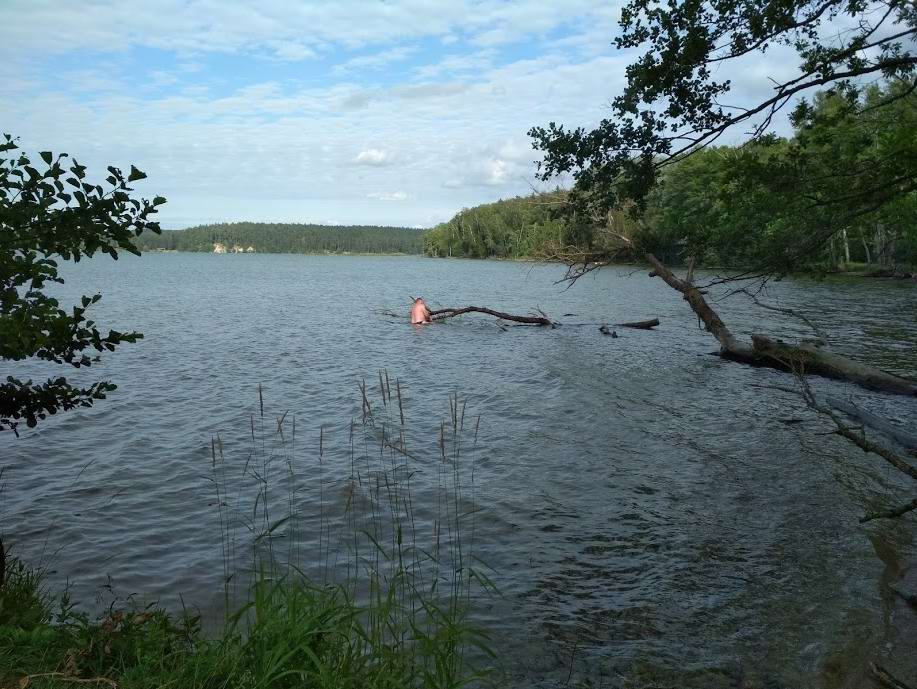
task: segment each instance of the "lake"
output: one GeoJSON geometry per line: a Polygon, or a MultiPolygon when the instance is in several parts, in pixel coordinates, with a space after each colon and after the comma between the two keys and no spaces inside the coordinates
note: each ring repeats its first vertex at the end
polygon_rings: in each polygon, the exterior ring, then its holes
{"type": "MultiPolygon", "coordinates": [[[[787,375],[724,361],[709,354],[717,348],[677,293],[636,267],[605,268],[565,290],[560,266],[407,257],[153,254],[116,261],[100,258],[64,267],[63,305],[99,290],[104,298],[94,309],[101,326],[144,332],[143,341],[122,347],[88,372],[2,362],[0,375],[110,377],[120,388],[93,408],[66,413],[20,435],[0,434],[1,529],[16,555],[51,568],[50,584],[68,587],[83,607],[102,608],[111,592],[179,609],[182,601],[213,617],[222,609],[224,572],[219,515],[210,478],[215,444],[238,465],[251,453],[253,425],[262,428],[259,384],[269,432],[283,413],[303,478],[295,509],[304,522],[344,499],[336,488],[351,469],[346,459],[352,420],[362,425],[361,381],[375,394],[382,368],[402,392],[418,502],[437,492],[440,423],[450,418],[449,397],[457,393],[478,435],[465,446],[473,472],[474,551],[500,592],[477,600],[474,617],[490,631],[507,686],[550,687],[590,680],[597,686],[624,686],[627,680],[713,687],[843,687],[876,654],[898,654],[908,625],[888,587],[915,558],[913,520],[861,526],[857,519],[868,509],[911,499],[894,472],[829,433],[830,426],[807,411],[797,396],[768,386],[793,384],[787,375]],[[555,329],[498,326],[492,318],[468,316],[425,327],[408,325],[409,295],[424,296],[432,307],[476,305],[523,314],[538,308],[565,325],[555,329]],[[656,317],[662,322],[654,332],[617,328],[618,338],[603,336],[597,326],[656,317]]],[[[911,376],[917,366],[917,285],[884,281],[838,279],[821,282],[784,280],[772,284],[765,298],[805,313],[830,335],[833,349],[911,376]]],[[[733,296],[715,305],[736,333],[762,332],[789,338],[809,334],[801,324],[733,296]]],[[[914,423],[917,401],[869,393],[849,384],[812,380],[816,390],[842,396],[902,424],[914,423]]],[[[321,558],[308,552],[315,537],[305,536],[302,558],[310,572],[321,558]]]]}

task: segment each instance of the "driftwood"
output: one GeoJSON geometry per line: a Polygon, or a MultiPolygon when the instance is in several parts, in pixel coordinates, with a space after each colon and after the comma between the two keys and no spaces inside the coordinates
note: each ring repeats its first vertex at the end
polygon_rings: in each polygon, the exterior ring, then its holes
{"type": "Polygon", "coordinates": [[[650,275],[659,277],[671,287],[681,293],[705,327],[720,343],[720,356],[732,360],[754,365],[807,373],[854,382],[866,388],[879,391],[912,396],[917,396],[917,382],[892,374],[823,350],[808,344],[789,345],[762,335],[753,335],[751,344],[737,339],[707,302],[701,292],[691,281],[680,279],[651,253],[646,256],[654,270],[650,275]]]}
{"type": "Polygon", "coordinates": [[[628,322],[615,324],[616,326],[621,327],[649,330],[661,324],[658,318],[634,322],[628,322]]]}
{"type": "Polygon", "coordinates": [[[540,316],[519,316],[497,311],[486,307],[469,306],[458,308],[446,308],[435,310],[431,310],[431,320],[436,321],[446,319],[467,313],[476,312],[493,316],[500,319],[528,325],[537,325],[554,327],[557,325],[543,314],[540,316]]]}

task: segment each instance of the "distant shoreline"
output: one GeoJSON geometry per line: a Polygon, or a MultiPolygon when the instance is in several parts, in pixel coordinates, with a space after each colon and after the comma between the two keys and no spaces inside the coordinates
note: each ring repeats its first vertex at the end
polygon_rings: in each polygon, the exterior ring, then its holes
{"type": "Polygon", "coordinates": [[[243,255],[247,256],[258,255],[284,255],[307,256],[403,256],[430,257],[423,254],[415,254],[395,252],[275,252],[265,251],[261,252],[257,251],[251,252],[233,252],[219,253],[211,251],[203,251],[172,249],[144,249],[141,254],[161,254],[165,253],[172,254],[191,254],[224,256],[243,255]]]}
{"type": "MultiPolygon", "coordinates": [[[[222,254],[211,251],[202,251],[171,249],[147,249],[142,253],[195,254],[228,256],[236,254],[243,255],[272,255],[356,257],[378,256],[397,257],[412,257],[442,260],[467,260],[562,265],[561,261],[552,261],[537,257],[501,257],[433,256],[423,253],[383,252],[252,252],[229,252],[222,254]]],[[[863,265],[846,270],[838,270],[827,272],[820,276],[814,271],[795,272],[787,276],[794,278],[863,278],[908,283],[917,281],[917,277],[910,273],[895,275],[877,274],[877,270],[867,270],[863,265]]],[[[606,265],[606,267],[650,268],[649,264],[638,262],[621,262],[606,265]]],[[[701,270],[727,272],[731,271],[722,267],[702,267],[701,270]]],[[[673,266],[678,269],[683,266],[673,266]]]]}

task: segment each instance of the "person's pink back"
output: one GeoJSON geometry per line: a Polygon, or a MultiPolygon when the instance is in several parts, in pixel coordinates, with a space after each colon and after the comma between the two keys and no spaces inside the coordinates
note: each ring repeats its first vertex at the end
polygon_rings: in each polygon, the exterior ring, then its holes
{"type": "Polygon", "coordinates": [[[426,322],[430,322],[430,316],[429,311],[422,298],[417,298],[411,310],[411,323],[416,324],[421,324],[426,322]]]}

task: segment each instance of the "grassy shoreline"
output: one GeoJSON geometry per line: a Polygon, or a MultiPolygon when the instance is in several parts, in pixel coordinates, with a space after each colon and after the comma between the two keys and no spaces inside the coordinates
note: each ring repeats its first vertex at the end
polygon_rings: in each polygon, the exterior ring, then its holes
{"type": "Polygon", "coordinates": [[[254,689],[262,687],[319,687],[398,689],[409,687],[460,687],[480,676],[463,665],[460,646],[481,643],[478,633],[464,624],[462,615],[431,607],[420,596],[413,602],[422,605],[423,615],[410,615],[401,605],[395,581],[375,592],[368,603],[359,604],[346,586],[316,585],[300,577],[277,580],[262,575],[252,587],[252,599],[235,612],[215,636],[202,633],[199,616],[185,612],[177,617],[158,607],[114,606],[96,619],[75,611],[67,594],[53,595],[44,588],[42,573],[11,558],[7,580],[0,589],[0,689],[61,689],[81,684],[137,689],[169,686],[184,689],[254,689]]]}

